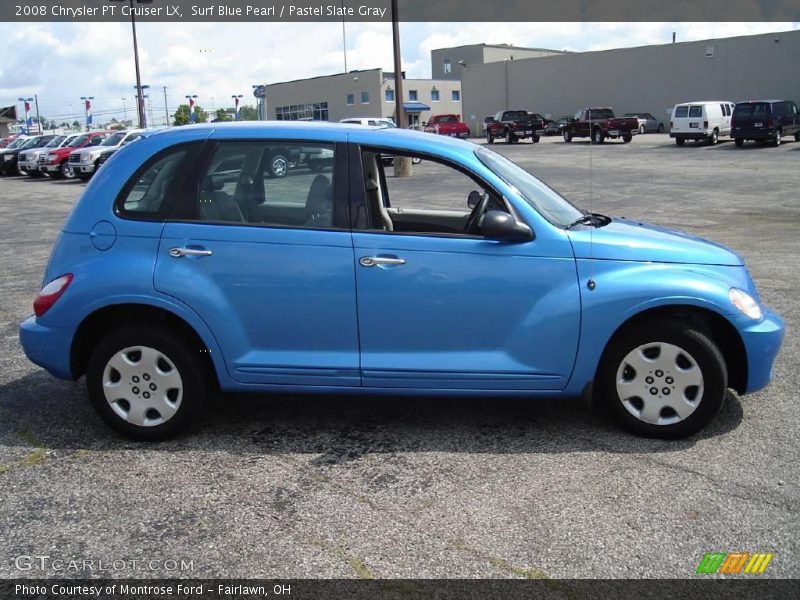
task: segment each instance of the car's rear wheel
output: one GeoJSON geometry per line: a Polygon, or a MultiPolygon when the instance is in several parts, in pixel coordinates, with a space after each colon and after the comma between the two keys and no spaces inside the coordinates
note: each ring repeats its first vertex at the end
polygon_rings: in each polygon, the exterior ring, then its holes
{"type": "Polygon", "coordinates": [[[659,124],[658,127],[657,131],[660,135],[661,132],[662,134],[664,129],[663,124],[659,124]]]}
{"type": "Polygon", "coordinates": [[[609,403],[612,411],[621,424],[634,433],[650,437],[669,438],[681,438],[699,431],[715,417],[723,403],[727,387],[727,370],[722,354],[713,341],[693,325],[676,320],[647,322],[625,330],[614,339],[604,355],[598,375],[599,391],[609,403]]]}
{"type": "Polygon", "coordinates": [[[600,128],[596,128],[593,132],[592,138],[592,142],[596,144],[601,144],[605,141],[605,136],[603,132],[600,128]]]}
{"type": "Polygon", "coordinates": [[[685,143],[685,139],[681,138],[676,138],[675,141],[677,146],[683,146],[685,143]]]}
{"type": "Polygon", "coordinates": [[[744,143],[744,139],[742,138],[735,138],[734,142],[736,147],[743,147],[744,143]]]}
{"type": "Polygon", "coordinates": [[[208,369],[198,349],[173,332],[145,324],[127,325],[113,331],[96,346],[89,359],[86,374],[86,381],[90,402],[108,426],[129,437],[144,440],[156,440],[170,437],[186,427],[205,405],[209,388],[208,369]]]}
{"type": "Polygon", "coordinates": [[[511,144],[515,142],[517,139],[515,135],[510,131],[512,130],[506,130],[505,135],[505,140],[507,144],[511,144]]]}
{"type": "Polygon", "coordinates": [[[641,125],[639,128],[639,132],[640,134],[644,134],[646,132],[646,128],[645,125],[641,125]]]}
{"type": "Polygon", "coordinates": [[[570,131],[566,129],[562,129],[562,135],[564,142],[569,143],[571,143],[572,139],[572,135],[570,131]]]}
{"type": "Polygon", "coordinates": [[[271,156],[269,160],[268,173],[271,177],[277,178],[281,178],[287,175],[289,168],[289,160],[283,153],[276,153],[271,156]]]}
{"type": "Polygon", "coordinates": [[[539,135],[535,135],[533,136],[532,137],[532,143],[537,143],[540,141],[540,137],[539,135]]]}
{"type": "Polygon", "coordinates": [[[621,136],[624,143],[628,143],[632,141],[633,137],[631,134],[621,136]]]}
{"type": "Polygon", "coordinates": [[[709,141],[710,145],[715,145],[718,143],[719,137],[719,133],[717,129],[714,129],[709,137],[709,141]]]}
{"type": "Polygon", "coordinates": [[[776,131],[776,132],[772,142],[775,147],[781,146],[780,145],[782,141],[782,133],[780,129],[776,131]]]}
{"type": "Polygon", "coordinates": [[[794,136],[795,141],[800,142],[800,131],[799,131],[795,133],[794,136]]]}

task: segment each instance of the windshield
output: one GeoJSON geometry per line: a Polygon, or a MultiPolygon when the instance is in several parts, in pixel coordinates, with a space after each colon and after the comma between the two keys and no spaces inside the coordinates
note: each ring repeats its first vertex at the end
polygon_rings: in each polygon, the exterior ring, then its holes
{"type": "Polygon", "coordinates": [[[66,138],[66,136],[61,135],[63,136],[57,136],[50,141],[45,147],[49,148],[58,147],[66,138]]]}
{"type": "Polygon", "coordinates": [[[38,147],[39,141],[40,143],[40,138],[35,137],[29,138],[24,141],[19,147],[21,149],[28,149],[38,147]]]}
{"type": "Polygon", "coordinates": [[[103,141],[100,145],[103,146],[114,146],[118,145],[121,140],[125,137],[126,133],[124,132],[119,132],[110,136],[103,141]]]}
{"type": "Polygon", "coordinates": [[[88,134],[85,134],[78,137],[77,137],[70,142],[70,147],[75,147],[79,146],[89,137],[88,134]]]}
{"type": "Polygon", "coordinates": [[[21,147],[24,143],[28,141],[30,138],[18,138],[9,144],[7,147],[8,150],[15,149],[21,147]]]}
{"type": "Polygon", "coordinates": [[[387,119],[385,120],[378,120],[379,127],[380,126],[382,126],[388,128],[395,128],[397,127],[393,121],[387,119]]]}
{"type": "Polygon", "coordinates": [[[561,227],[566,227],[582,216],[582,212],[575,207],[551,188],[508,159],[486,148],[481,148],[475,152],[480,161],[501,179],[515,190],[525,201],[550,222],[561,227]]]}
{"type": "Polygon", "coordinates": [[[527,119],[528,119],[528,113],[525,111],[507,111],[502,115],[503,120],[527,119]]]}

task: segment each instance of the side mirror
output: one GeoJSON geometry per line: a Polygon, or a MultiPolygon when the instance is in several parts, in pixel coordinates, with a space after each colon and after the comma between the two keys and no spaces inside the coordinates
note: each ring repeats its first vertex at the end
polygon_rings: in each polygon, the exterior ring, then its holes
{"type": "Polygon", "coordinates": [[[521,242],[533,240],[534,236],[530,227],[523,223],[518,222],[513,216],[503,211],[495,210],[489,210],[484,215],[481,221],[480,228],[481,233],[487,238],[500,241],[515,242],[521,242]]]}
{"type": "Polygon", "coordinates": [[[467,200],[467,204],[470,209],[473,209],[479,204],[483,197],[482,193],[476,190],[470,192],[467,200]]]}
{"type": "Polygon", "coordinates": [[[428,124],[428,122],[424,121],[422,123],[423,128],[424,126],[425,128],[428,124]]]}

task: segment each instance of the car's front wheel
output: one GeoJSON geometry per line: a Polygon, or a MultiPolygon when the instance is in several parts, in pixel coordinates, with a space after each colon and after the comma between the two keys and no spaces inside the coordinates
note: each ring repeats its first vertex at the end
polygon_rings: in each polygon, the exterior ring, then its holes
{"type": "Polygon", "coordinates": [[[570,131],[566,128],[562,130],[562,136],[565,143],[571,143],[572,139],[572,135],[570,131]]]}
{"type": "Polygon", "coordinates": [[[135,439],[148,440],[164,439],[178,433],[201,411],[205,404],[209,388],[207,364],[203,360],[199,349],[172,332],[145,324],[125,326],[112,332],[98,344],[90,356],[86,373],[86,381],[90,402],[107,424],[122,434],[135,439]]]}
{"type": "Polygon", "coordinates": [[[677,321],[648,322],[624,331],[614,339],[604,355],[598,375],[598,390],[608,402],[615,416],[626,428],[639,435],[671,439],[685,437],[702,429],[715,417],[723,403],[727,387],[727,370],[721,352],[711,339],[693,325],[677,321]]]}
{"type": "Polygon", "coordinates": [[[286,176],[290,167],[289,159],[282,153],[276,153],[271,156],[269,160],[268,171],[268,175],[274,178],[281,178],[286,176]]]}

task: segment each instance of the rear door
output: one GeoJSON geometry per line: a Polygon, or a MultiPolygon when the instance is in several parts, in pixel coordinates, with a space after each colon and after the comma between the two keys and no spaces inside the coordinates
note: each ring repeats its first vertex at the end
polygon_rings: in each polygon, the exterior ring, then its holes
{"type": "Polygon", "coordinates": [[[346,159],[338,144],[253,139],[247,141],[210,141],[179,200],[173,219],[164,226],[155,271],[155,287],[192,308],[209,326],[218,341],[230,376],[240,383],[317,386],[360,386],[352,239],[346,216],[347,190],[346,159]],[[277,178],[269,167],[275,156],[303,155],[311,151],[331,153],[335,157],[320,170],[296,165],[277,178]]]}

